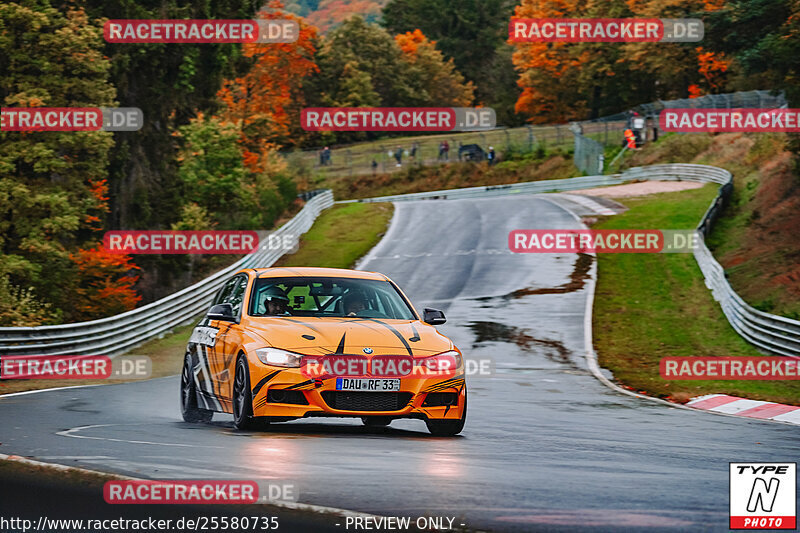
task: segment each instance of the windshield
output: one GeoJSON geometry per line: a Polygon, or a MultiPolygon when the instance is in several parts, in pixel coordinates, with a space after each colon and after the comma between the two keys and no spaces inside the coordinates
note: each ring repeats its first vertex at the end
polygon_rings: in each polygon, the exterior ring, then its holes
{"type": "Polygon", "coordinates": [[[254,284],[250,300],[249,315],[254,316],[283,316],[368,318],[410,320],[416,320],[413,311],[393,285],[387,281],[375,280],[325,277],[293,277],[291,278],[258,278],[254,284]],[[280,305],[269,305],[269,302],[275,302],[280,305]]]}

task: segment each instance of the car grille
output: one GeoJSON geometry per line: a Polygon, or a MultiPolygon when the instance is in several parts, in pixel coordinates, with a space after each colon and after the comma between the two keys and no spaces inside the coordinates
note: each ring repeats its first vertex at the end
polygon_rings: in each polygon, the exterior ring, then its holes
{"type": "Polygon", "coordinates": [[[327,405],[332,409],[352,411],[395,411],[403,409],[408,404],[412,397],[412,393],[406,392],[360,392],[338,391],[323,391],[322,396],[327,405]]]}

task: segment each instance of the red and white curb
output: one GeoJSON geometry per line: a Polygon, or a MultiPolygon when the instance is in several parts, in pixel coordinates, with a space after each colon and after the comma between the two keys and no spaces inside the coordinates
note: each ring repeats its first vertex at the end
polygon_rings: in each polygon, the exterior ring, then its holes
{"type": "Polygon", "coordinates": [[[800,407],[763,401],[752,400],[721,394],[712,394],[691,399],[686,405],[693,408],[726,414],[765,420],[770,420],[793,424],[800,425],[800,407]]]}

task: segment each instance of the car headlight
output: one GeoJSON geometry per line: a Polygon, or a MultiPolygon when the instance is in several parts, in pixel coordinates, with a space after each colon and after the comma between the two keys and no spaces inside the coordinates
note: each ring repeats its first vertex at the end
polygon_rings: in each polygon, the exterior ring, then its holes
{"type": "Polygon", "coordinates": [[[455,372],[462,364],[462,357],[461,353],[455,350],[451,350],[439,354],[418,360],[418,365],[425,367],[429,372],[446,374],[455,372]]]}
{"type": "Polygon", "coordinates": [[[302,361],[303,355],[275,348],[264,348],[256,350],[255,352],[259,360],[263,363],[268,365],[295,368],[300,367],[302,361]]]}

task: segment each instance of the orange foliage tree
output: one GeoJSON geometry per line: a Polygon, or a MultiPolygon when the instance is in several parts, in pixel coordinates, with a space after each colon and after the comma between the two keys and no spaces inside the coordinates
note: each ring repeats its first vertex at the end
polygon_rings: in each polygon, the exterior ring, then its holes
{"type": "MultiPolygon", "coordinates": [[[[515,107],[517,113],[526,114],[531,122],[537,123],[560,122],[576,118],[583,118],[586,113],[586,102],[580,95],[580,91],[576,90],[581,67],[587,61],[587,53],[574,43],[559,42],[555,43],[533,42],[529,43],[514,43],[516,50],[511,58],[519,74],[518,85],[522,90],[515,107]]],[[[578,0],[522,0],[521,4],[515,8],[515,18],[556,18],[578,16],[578,0]]]]}
{"type": "Polygon", "coordinates": [[[109,252],[101,247],[88,249],[79,249],[77,253],[71,254],[71,259],[76,266],[79,284],[76,290],[77,296],[73,311],[78,320],[91,320],[127,311],[134,308],[141,299],[133,287],[140,277],[131,273],[140,268],[131,262],[131,256],[109,252]]]}
{"type": "MultiPolygon", "coordinates": [[[[653,100],[699,96],[706,92],[717,92],[724,89],[729,63],[723,55],[709,51],[692,43],[555,43],[515,43],[514,64],[519,73],[518,84],[522,91],[516,103],[516,111],[528,116],[530,121],[538,123],[555,122],[593,117],[620,111],[628,106],[653,100]]],[[[515,11],[516,18],[686,18],[686,14],[716,11],[724,4],[723,0],[521,0],[515,11]]]]}
{"type": "Polygon", "coordinates": [[[457,71],[452,58],[445,60],[443,53],[435,48],[436,42],[428,39],[421,30],[416,29],[412,32],[407,32],[395,36],[395,41],[401,50],[403,59],[411,66],[408,72],[410,83],[415,87],[420,104],[429,105],[464,107],[470,106],[474,99],[474,86],[472,82],[466,82],[462,74],[457,71]]]}
{"type": "MultiPolygon", "coordinates": [[[[730,63],[723,54],[710,51],[694,43],[626,43],[623,48],[623,56],[620,60],[625,62],[631,70],[642,72],[659,81],[662,92],[656,96],[663,99],[690,97],[698,97],[705,93],[718,92],[723,89],[728,69],[730,63]]],[[[705,13],[720,10],[724,5],[724,0],[626,0],[633,17],[656,18],[685,18],[686,13],[705,13]]]]}
{"type": "Polygon", "coordinates": [[[257,172],[261,170],[259,162],[262,154],[276,144],[286,144],[297,140],[295,133],[300,132],[299,117],[304,101],[301,89],[303,79],[319,69],[313,59],[316,51],[314,43],[317,30],[296,16],[282,11],[283,5],[279,0],[273,0],[257,16],[261,19],[295,19],[300,25],[299,37],[296,42],[279,44],[249,43],[243,45],[243,56],[253,59],[254,63],[245,76],[225,81],[217,95],[225,105],[222,118],[226,122],[237,124],[241,130],[241,142],[246,166],[252,171],[257,172]]]}

